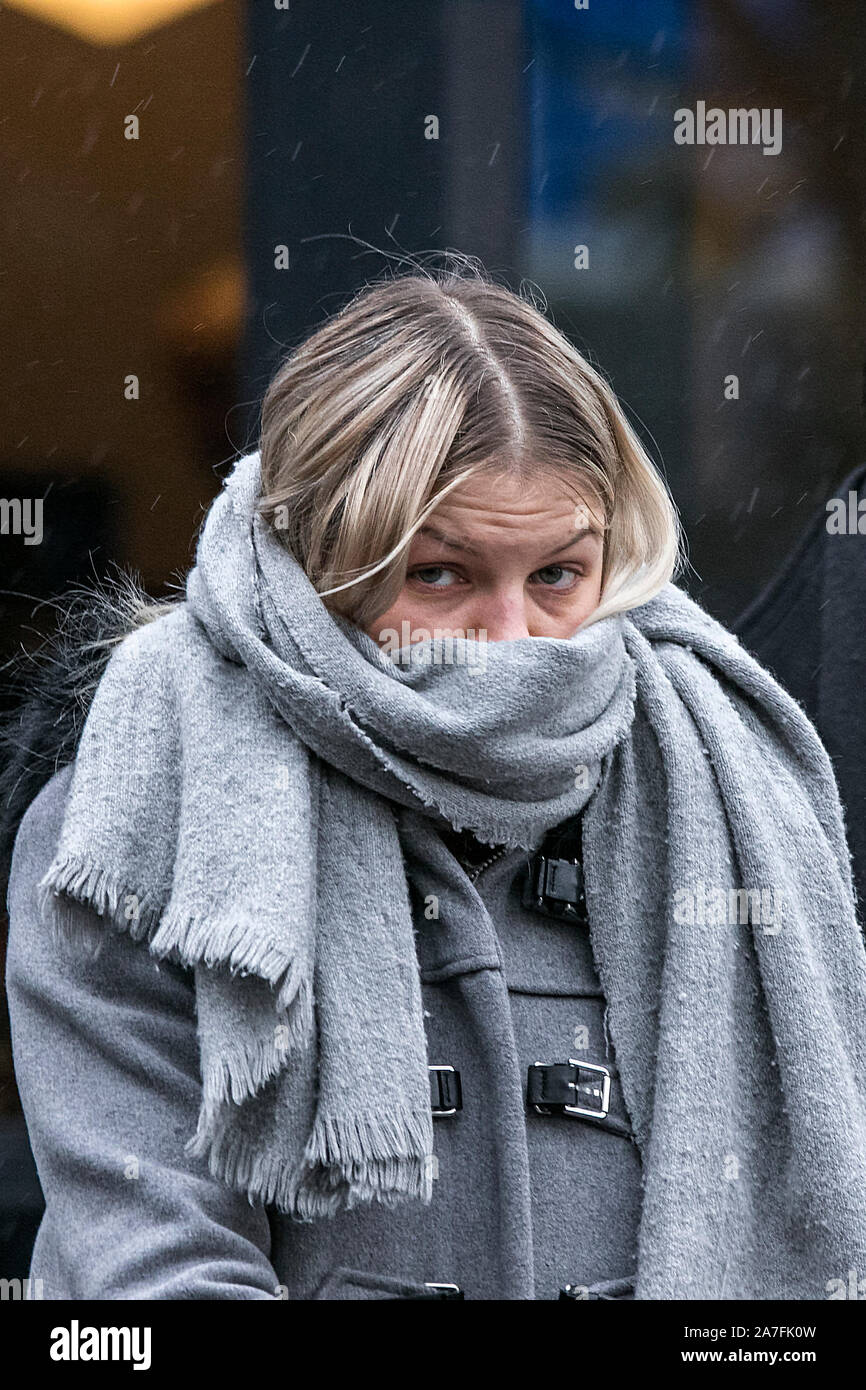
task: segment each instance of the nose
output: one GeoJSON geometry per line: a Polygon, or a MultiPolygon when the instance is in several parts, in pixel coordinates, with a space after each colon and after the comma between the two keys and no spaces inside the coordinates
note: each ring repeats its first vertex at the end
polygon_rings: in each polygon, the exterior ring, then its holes
{"type": "Polygon", "coordinates": [[[485,629],[488,642],[517,640],[531,636],[527,620],[527,602],[523,584],[512,586],[504,585],[484,595],[473,611],[472,622],[476,629],[485,629]]]}

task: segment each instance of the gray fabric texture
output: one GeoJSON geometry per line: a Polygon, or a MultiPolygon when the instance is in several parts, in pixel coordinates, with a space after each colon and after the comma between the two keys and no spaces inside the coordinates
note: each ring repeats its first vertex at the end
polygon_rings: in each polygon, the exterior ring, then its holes
{"type": "Polygon", "coordinates": [[[216,1174],[306,1220],[364,1201],[431,1200],[432,1130],[423,1027],[409,903],[395,820],[395,803],[433,809],[448,821],[472,825],[486,838],[525,844],[583,805],[599,775],[601,757],[628,725],[634,681],[618,625],[591,635],[579,645],[549,641],[483,650],[484,669],[429,660],[416,650],[404,669],[353,625],[332,619],[301,569],[256,512],[261,489],[257,454],[240,460],[204,523],[184,608],[128,637],[111,659],[97,690],[79,746],[66,822],[42,892],[64,895],[69,907],[53,919],[83,938],[89,931],[75,907],[90,904],[113,925],[148,940],[151,951],[196,967],[204,1097],[193,1152],[208,1152],[216,1174]],[[547,710],[545,724],[537,726],[524,705],[547,710]],[[576,786],[575,766],[589,769],[576,786]]]}
{"type": "Polygon", "coordinates": [[[41,890],[63,901],[51,918],[75,938],[94,938],[81,904],[148,943],[152,954],[194,967],[204,1088],[198,1130],[190,1144],[223,1180],[306,1221],[367,1202],[430,1201],[432,1140],[422,1009],[397,814],[401,806],[511,847],[534,846],[545,831],[584,807],[584,856],[591,929],[626,1099],[645,1166],[638,1297],[713,1297],[808,1296],[820,1271],[866,1263],[866,1037],[866,958],[856,919],[841,809],[829,759],[801,710],[719,624],[673,585],[638,610],[601,621],[571,639],[466,645],[462,660],[444,660],[440,642],[417,643],[400,666],[350,624],[332,619],[298,566],[257,516],[258,455],[242,458],[207,517],[183,608],[127,639],[109,663],[84,729],[60,843],[41,890]],[[737,889],[769,895],[773,920],[736,926],[684,919],[682,899],[726,903],[737,889]]]}
{"type": "MultiPolygon", "coordinates": [[[[70,766],[54,777],[28,809],[14,850],[7,983],[16,1073],[46,1204],[29,1271],[47,1299],[263,1299],[278,1296],[292,1300],[397,1296],[389,1281],[401,1280],[409,1298],[423,1295],[425,1281],[456,1282],[469,1300],[555,1299],[564,1283],[578,1284],[590,1300],[599,1286],[635,1272],[641,1192],[639,1155],[634,1142],[578,1119],[536,1116],[524,1103],[527,1065],[577,1054],[586,1062],[613,1063],[604,1028],[602,998],[585,925],[554,921],[521,906],[521,876],[527,857],[515,849],[470,883],[425,817],[407,816],[400,829],[410,883],[430,1061],[454,1064],[463,1077],[463,1111],[434,1123],[434,1199],[387,1208],[375,1203],[314,1223],[300,1223],[272,1207],[254,1205],[210,1174],[205,1160],[184,1151],[184,1138],[194,1130],[200,1094],[194,973],[149,955],[146,944],[113,932],[95,962],[50,927],[36,911],[36,886],[53,858],[73,770],[70,766]],[[438,917],[424,911],[428,893],[438,897],[438,917]]],[[[627,1119],[614,1067],[612,1113],[627,1119]]]]}

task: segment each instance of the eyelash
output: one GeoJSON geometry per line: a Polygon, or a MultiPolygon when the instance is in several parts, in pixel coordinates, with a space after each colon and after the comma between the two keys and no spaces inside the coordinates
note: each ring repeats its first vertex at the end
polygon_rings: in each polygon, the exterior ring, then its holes
{"type": "MultiPolygon", "coordinates": [[[[460,574],[454,567],[437,564],[429,564],[416,567],[407,573],[407,578],[417,578],[423,572],[429,570],[436,570],[446,573],[460,574]]],[[[547,569],[559,569],[574,576],[575,582],[584,576],[585,571],[581,566],[571,565],[548,565],[533,573],[538,574],[547,569]]],[[[419,579],[420,583],[426,588],[432,591],[438,589],[445,593],[452,585],[445,586],[428,584],[419,579]]],[[[550,585],[541,584],[541,587],[552,593],[568,593],[575,585],[571,585],[568,589],[557,589],[550,585]]]]}

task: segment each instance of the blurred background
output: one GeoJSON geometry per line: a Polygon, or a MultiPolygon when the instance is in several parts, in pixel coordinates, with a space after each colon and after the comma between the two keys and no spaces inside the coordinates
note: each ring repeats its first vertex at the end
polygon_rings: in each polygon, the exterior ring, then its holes
{"type": "MultiPolygon", "coordinates": [[[[391,257],[454,247],[515,287],[529,279],[545,293],[552,319],[608,377],[671,486],[688,532],[692,568],[685,584],[723,622],[731,622],[760,592],[824,502],[863,459],[866,79],[866,25],[855,4],[828,0],[396,0],[121,0],[7,0],[0,12],[0,498],[42,499],[41,539],[5,524],[0,539],[2,657],[35,643],[51,623],[50,596],[119,562],[135,569],[155,595],[166,593],[191,564],[196,528],[234,458],[256,446],[258,403],[281,357],[391,257]],[[676,144],[674,112],[697,105],[782,110],[782,150],[766,155],[760,145],[676,144]]],[[[7,1017],[0,1016],[0,1277],[24,1276],[42,1202],[15,1091],[7,1017]]]]}

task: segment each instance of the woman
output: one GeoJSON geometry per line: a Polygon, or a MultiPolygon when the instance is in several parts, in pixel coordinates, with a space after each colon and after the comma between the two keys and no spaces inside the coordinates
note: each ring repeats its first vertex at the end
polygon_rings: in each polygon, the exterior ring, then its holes
{"type": "Polygon", "coordinates": [[[840,802],[828,757],[801,709],[718,623],[674,585],[680,541],[672,502],[605,381],[532,305],[474,271],[422,272],[374,284],[321,327],[282,364],[264,399],[260,450],[239,460],[206,518],[182,603],[141,612],[102,672],[75,755],[34,800],[18,834],[11,882],[8,980],[17,1076],[47,1205],[30,1269],[51,1298],[818,1298],[852,1267],[866,1271],[866,959],[857,923],[840,802]]]}

